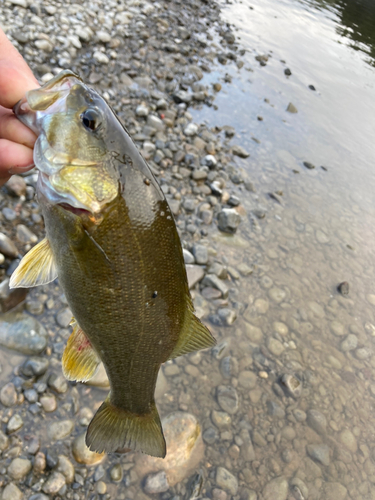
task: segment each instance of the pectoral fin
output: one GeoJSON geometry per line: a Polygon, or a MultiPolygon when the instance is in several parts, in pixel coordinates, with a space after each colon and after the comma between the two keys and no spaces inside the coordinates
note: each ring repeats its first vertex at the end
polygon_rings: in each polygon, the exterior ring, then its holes
{"type": "Polygon", "coordinates": [[[169,359],[172,359],[185,354],[214,346],[216,342],[206,326],[202,324],[200,320],[195,316],[194,312],[189,309],[188,311],[186,320],[178,341],[169,359]]]}
{"type": "Polygon", "coordinates": [[[64,376],[69,380],[85,382],[93,376],[97,367],[101,360],[96,353],[91,343],[83,331],[79,326],[77,322],[73,319],[72,323],[73,327],[73,331],[69,338],[62,357],[62,368],[64,376]]]}
{"type": "Polygon", "coordinates": [[[10,280],[9,288],[26,288],[46,284],[57,278],[57,272],[51,248],[48,239],[44,238],[41,242],[34,246],[22,259],[19,265],[13,273],[10,280]]]}

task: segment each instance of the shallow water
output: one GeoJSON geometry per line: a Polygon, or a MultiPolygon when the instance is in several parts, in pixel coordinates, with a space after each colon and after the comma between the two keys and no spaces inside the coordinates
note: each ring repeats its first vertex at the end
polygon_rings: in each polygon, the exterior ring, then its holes
{"type": "MultiPolygon", "coordinates": [[[[375,485],[374,348],[375,297],[374,276],[375,175],[373,171],[375,118],[374,29],[374,5],[370,2],[338,2],[246,0],[223,5],[223,17],[236,28],[241,48],[246,48],[244,68],[239,69],[231,62],[206,76],[206,82],[222,81],[223,88],[214,101],[218,110],[204,108],[194,114],[195,121],[206,120],[209,125],[231,125],[237,130],[231,144],[242,144],[250,153],[250,157],[236,163],[256,185],[256,194],[237,190],[247,213],[237,234],[248,242],[227,255],[230,266],[242,259],[255,270],[236,287],[236,299],[246,309],[233,328],[231,353],[241,366],[257,372],[264,369],[270,378],[258,381],[251,393],[239,384],[237,389],[249,412],[245,419],[252,429],[260,428],[265,441],[255,446],[256,459],[244,481],[259,494],[271,476],[299,477],[309,485],[309,498],[374,498],[375,485]],[[277,382],[284,373],[293,374],[302,384],[302,396],[295,398],[277,398],[277,382]],[[327,419],[327,434],[312,432],[310,423],[296,421],[296,409],[320,411],[327,419]],[[329,445],[329,460],[324,464],[312,455],[310,444],[329,445]],[[286,411],[284,417],[272,418],[267,401],[278,401],[286,411]],[[336,288],[343,281],[349,282],[349,294],[343,297],[336,288]],[[329,483],[339,483],[347,489],[332,494],[329,483]],[[288,465],[283,458],[286,448],[295,454],[288,465]],[[254,58],[259,55],[269,55],[264,67],[254,58]],[[291,101],[299,112],[293,115],[285,110],[291,101]],[[266,215],[260,221],[254,214],[255,209],[266,215]],[[302,162],[311,162],[316,168],[307,169],[302,162]],[[225,83],[224,74],[230,75],[232,83],[225,83]],[[285,68],[291,69],[291,77],[284,74],[285,68]],[[351,455],[343,460],[343,450],[351,455]],[[269,193],[277,193],[276,200],[269,193]]],[[[234,422],[238,430],[245,420],[234,422]]]]}

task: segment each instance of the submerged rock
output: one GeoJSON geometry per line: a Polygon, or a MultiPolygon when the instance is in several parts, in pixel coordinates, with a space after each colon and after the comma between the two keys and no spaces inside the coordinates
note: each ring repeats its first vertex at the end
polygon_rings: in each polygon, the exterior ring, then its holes
{"type": "Polygon", "coordinates": [[[100,454],[93,452],[89,450],[85,443],[85,432],[75,438],[72,444],[72,452],[75,459],[78,463],[89,465],[99,464],[105,457],[105,453],[100,454]]]}

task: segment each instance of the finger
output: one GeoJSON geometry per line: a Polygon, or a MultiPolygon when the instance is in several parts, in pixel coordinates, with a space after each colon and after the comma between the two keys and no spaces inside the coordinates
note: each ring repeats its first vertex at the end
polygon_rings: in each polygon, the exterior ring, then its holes
{"type": "Polygon", "coordinates": [[[14,143],[6,139],[0,139],[0,178],[3,178],[9,175],[9,173],[19,173],[25,171],[31,168],[33,164],[33,150],[21,144],[14,143]]]}
{"type": "Polygon", "coordinates": [[[17,143],[22,144],[32,149],[36,139],[36,135],[27,127],[19,121],[13,113],[5,108],[0,107],[0,138],[9,140],[17,143]]]}
{"type": "Polygon", "coordinates": [[[0,28],[0,105],[8,108],[12,108],[16,102],[22,98],[26,91],[39,87],[39,84],[35,78],[30,68],[20,54],[11,43],[0,28]]]}

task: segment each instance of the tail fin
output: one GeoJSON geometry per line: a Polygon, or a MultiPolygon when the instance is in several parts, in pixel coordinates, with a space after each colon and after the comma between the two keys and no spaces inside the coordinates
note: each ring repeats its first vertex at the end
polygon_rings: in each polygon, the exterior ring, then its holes
{"type": "Polygon", "coordinates": [[[98,453],[107,452],[114,452],[118,449],[123,448],[129,448],[152,456],[165,458],[166,452],[166,445],[158,412],[154,402],[152,406],[150,413],[141,415],[135,414],[119,408],[111,404],[108,397],[100,407],[94,416],[88,427],[86,437],[86,444],[91,450],[98,453]]]}

